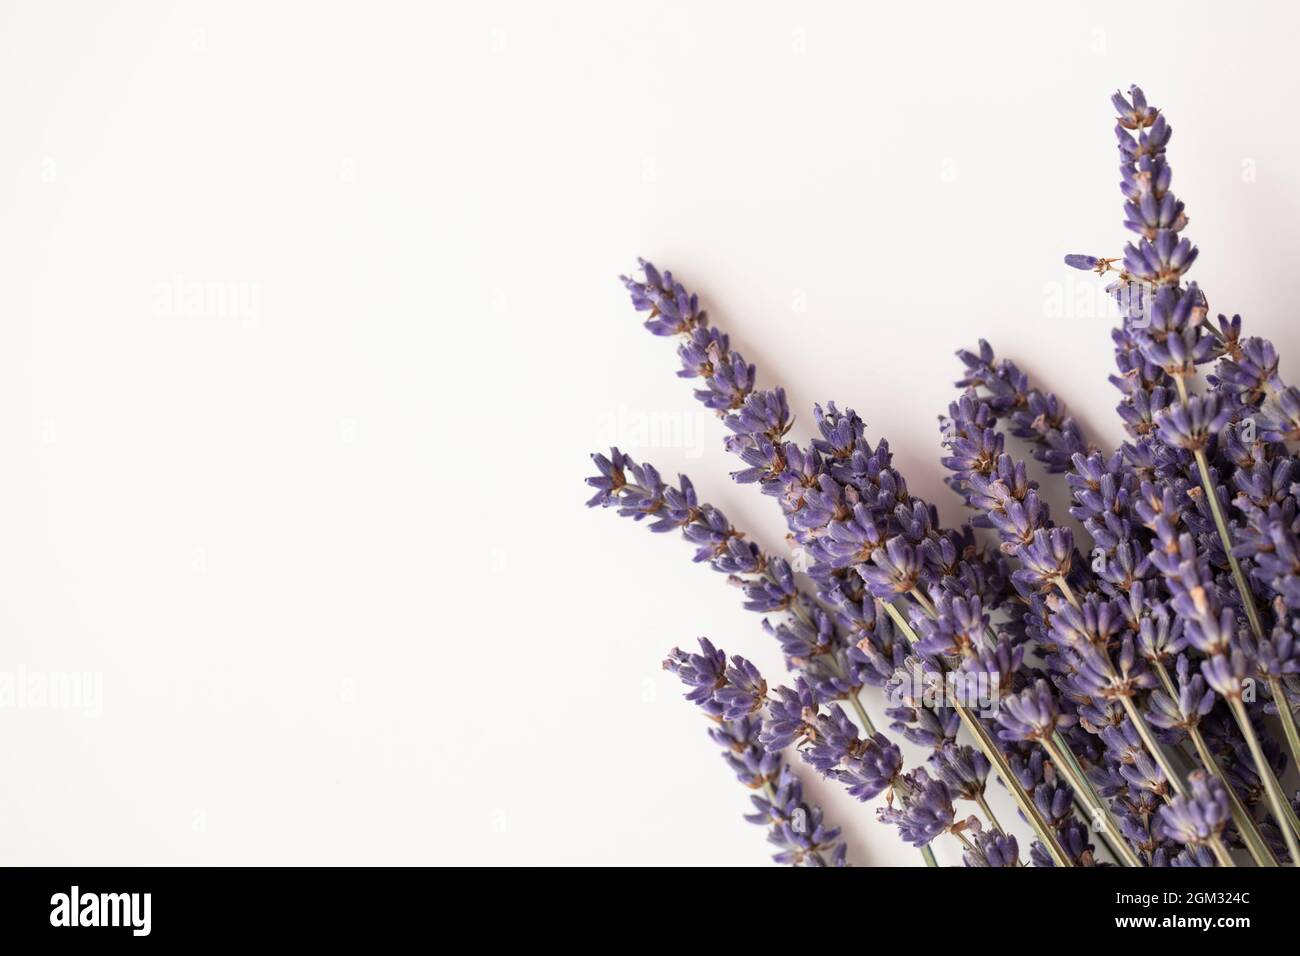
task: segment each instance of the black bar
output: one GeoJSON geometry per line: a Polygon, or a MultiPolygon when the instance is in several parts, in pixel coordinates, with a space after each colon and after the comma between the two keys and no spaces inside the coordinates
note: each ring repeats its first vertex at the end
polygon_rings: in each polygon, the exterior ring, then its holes
{"type": "Polygon", "coordinates": [[[731,911],[757,917],[754,907],[783,917],[830,916],[824,901],[834,899],[886,933],[925,933],[937,944],[951,933],[954,945],[982,931],[1043,933],[1045,939],[1095,939],[1100,934],[1157,938],[1166,933],[1194,933],[1231,944],[1243,932],[1281,933],[1294,923],[1298,907],[1296,874],[1284,869],[987,869],[860,869],[833,872],[771,868],[720,873],[715,870],[651,870],[614,874],[584,870],[479,869],[475,870],[331,868],[37,868],[0,870],[0,922],[7,941],[139,942],[148,939],[209,943],[314,939],[328,944],[397,942],[436,928],[440,918],[496,934],[520,928],[533,912],[553,927],[558,913],[564,913],[576,938],[601,936],[598,927],[611,918],[654,931],[681,931],[681,923],[731,911]],[[72,887],[77,887],[78,922],[118,922],[116,926],[71,926],[72,887]],[[144,924],[144,894],[148,894],[148,922],[144,924]]]}

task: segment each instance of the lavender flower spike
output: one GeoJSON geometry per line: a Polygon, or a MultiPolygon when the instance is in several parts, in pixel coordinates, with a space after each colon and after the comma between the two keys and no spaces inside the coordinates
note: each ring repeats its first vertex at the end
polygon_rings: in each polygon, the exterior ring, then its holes
{"type": "Polygon", "coordinates": [[[759,742],[762,731],[759,715],[767,685],[758,670],[742,658],[735,657],[728,668],[726,654],[701,637],[699,655],[674,649],[664,662],[664,668],[676,674],[688,689],[685,696],[717,723],[709,732],[741,783],[756,792],[751,798],[756,812],[746,817],[750,822],[769,826],[768,840],[778,848],[773,860],[781,864],[811,866],[844,866],[847,846],[839,840],[840,829],[824,825],[821,808],[803,802],[801,783],[778,752],[769,751],[759,742]]]}
{"type": "Polygon", "coordinates": [[[1300,758],[1300,478],[1300,388],[1287,384],[1273,343],[1243,334],[1240,316],[1209,322],[1209,299],[1188,274],[1197,259],[1166,155],[1173,133],[1165,116],[1134,86],[1113,96],[1127,244],[1118,256],[1066,255],[1065,266],[1106,276],[1122,317],[1112,336],[1124,442],[1112,452],[1090,442],[1063,402],[983,342],[958,354],[964,368],[958,397],[940,418],[946,482],[974,512],[965,525],[944,527],[937,506],[910,492],[885,440],[871,442],[862,417],[829,401],[813,407],[811,441],[790,438],[794,418],[784,390],[757,388],[757,371],[710,322],[697,296],[649,263],[623,283],[650,333],[676,338],[680,372],[725,428],[724,446],[743,462],[732,478],[774,499],[787,523],[790,560],[762,549],[698,495],[685,476],[675,485],[616,449],[596,457],[590,504],[608,507],[657,533],[676,531],[692,544],[695,556],[735,584],[781,646],[794,680],[772,689],[754,665],[702,641],[699,654],[674,651],[666,663],[707,716],[726,762],[753,793],[753,821],[765,825],[782,864],[843,864],[845,848],[782,757],[789,750],[862,802],[885,797],[879,817],[921,848],[945,834],[962,843],[967,867],[1019,867],[1019,839],[1033,826],[1026,862],[1044,866],[1094,866],[1113,861],[1129,866],[1233,866],[1236,849],[1261,866],[1300,865],[1300,793],[1289,801],[1280,780],[1300,758]],[[875,729],[861,695],[882,687],[891,731],[926,752],[923,767],[905,768],[903,750],[875,729]],[[1029,455],[1066,486],[1076,531],[1055,522],[1029,455]],[[984,797],[1000,779],[1022,814],[1005,830],[984,797]],[[988,821],[961,817],[960,801],[973,801],[988,821]],[[992,712],[983,709],[982,681],[995,687],[992,712]]]}
{"type": "Polygon", "coordinates": [[[1226,789],[1219,780],[1201,771],[1195,771],[1189,776],[1190,792],[1174,798],[1165,806],[1160,808],[1158,816],[1160,825],[1167,834],[1190,848],[1209,847],[1216,855],[1227,856],[1220,838],[1230,818],[1229,799],[1226,789]]]}
{"type": "Polygon", "coordinates": [[[1060,713],[1056,697],[1047,681],[1039,678],[1034,685],[1017,695],[1003,700],[1000,705],[996,721],[1004,728],[998,733],[1002,739],[1012,741],[1041,741],[1049,739],[1057,730],[1073,725],[1075,717],[1060,713]]]}

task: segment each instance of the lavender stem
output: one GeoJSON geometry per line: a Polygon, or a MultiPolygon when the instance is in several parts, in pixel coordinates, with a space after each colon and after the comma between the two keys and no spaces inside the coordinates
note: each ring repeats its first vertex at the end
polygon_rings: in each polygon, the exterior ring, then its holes
{"type": "MultiPolygon", "coordinates": [[[[1110,813],[1102,805],[1091,808],[1094,824],[1099,822],[1113,839],[1112,847],[1122,847],[1126,866],[1141,866],[1141,863],[1127,843],[1110,813]]],[[[1042,739],[1041,744],[1078,794],[1085,791],[1082,780],[1071,763],[1065,759],[1052,739],[1050,737],[1042,739]]]]}
{"type": "MultiPolygon", "coordinates": [[[[1077,758],[1059,731],[1054,731],[1052,737],[1061,755],[1070,765],[1072,780],[1078,782],[1072,784],[1076,804],[1085,815],[1095,817],[1099,812],[1107,818],[1109,825],[1100,831],[1100,835],[1118,862],[1127,867],[1141,866],[1141,862],[1119,834],[1118,828],[1107,806],[1088,780],[1077,758]]],[[[936,608],[917,587],[910,592],[931,618],[936,616],[936,608]]],[[[997,643],[990,630],[986,637],[992,647],[997,643]]],[[[997,828],[1002,829],[992,818],[990,813],[990,819],[997,828]]]]}
{"type": "Polygon", "coordinates": [[[1290,704],[1279,677],[1272,675],[1269,679],[1269,686],[1278,708],[1279,714],[1294,760],[1296,754],[1300,754],[1300,738],[1290,704]]]}
{"type": "Polygon", "coordinates": [[[983,794],[976,794],[975,799],[978,805],[994,828],[1000,830],[1004,833],[1007,832],[1002,826],[998,820],[983,794]]]}
{"type": "MultiPolygon", "coordinates": [[[[1243,803],[1211,752],[1198,726],[1191,723],[1186,729],[1195,749],[1201,765],[1219,780],[1227,793],[1234,822],[1256,864],[1260,866],[1277,867],[1279,863],[1261,834],[1253,817],[1243,803]]],[[[1166,692],[1172,700],[1177,700],[1179,695],[1164,663],[1157,656],[1152,662],[1166,692]]]]}
{"type": "MultiPolygon", "coordinates": [[[[1186,795],[1186,787],[1156,739],[1147,722],[1129,696],[1123,696],[1119,698],[1125,711],[1138,733],[1146,748],[1179,795],[1186,795]]],[[[1165,800],[1170,799],[1166,794],[1165,800]]]]}
{"type": "MultiPolygon", "coordinates": [[[[1065,852],[1054,832],[1015,775],[1002,752],[987,731],[963,704],[954,702],[953,707],[976,741],[981,750],[993,765],[1012,794],[1021,810],[1057,866],[1072,867],[1074,863],[1065,852]]],[[[909,623],[893,604],[885,601],[878,601],[910,643],[915,644],[920,640],[909,623]]]]}
{"type": "Polygon", "coordinates": [[[1229,702],[1249,749],[1258,774],[1263,782],[1274,815],[1284,836],[1293,867],[1300,859],[1300,847],[1291,824],[1293,817],[1288,817],[1281,807],[1289,805],[1267,760],[1244,705],[1238,697],[1230,697],[1229,702]]]}
{"type": "MultiPolygon", "coordinates": [[[[1257,640],[1263,636],[1263,627],[1253,597],[1233,548],[1224,513],[1215,488],[1211,480],[1208,462],[1203,449],[1197,448],[1194,453],[1203,490],[1208,500],[1213,519],[1227,557],[1233,578],[1242,601],[1252,630],[1257,640]]],[[[1183,376],[1173,376],[1181,403],[1185,408],[1188,404],[1188,392],[1183,376]]],[[[1300,757],[1300,753],[1293,751],[1293,759],[1300,757]]]]}
{"type": "MultiPolygon", "coordinates": [[[[1230,702],[1266,790],[1273,813],[1285,837],[1293,865],[1300,864],[1300,846],[1295,838],[1300,831],[1300,822],[1283,794],[1275,774],[1265,759],[1243,703],[1234,697],[1230,702]]],[[[1254,600],[1234,550],[1226,519],[1209,471],[1209,465],[1203,450],[1197,447],[1194,452],[1202,488],[1207,499],[1215,525],[1225,551],[1234,582],[1241,598],[1252,631],[1257,641],[1263,637],[1263,627],[1254,600]]],[[[1293,735],[1294,721],[1287,722],[1288,713],[1283,720],[1292,761],[1300,764],[1300,736],[1293,735]]],[[[1188,404],[1188,392],[1183,376],[1175,376],[1174,380],[1181,403],[1185,408],[1188,404]]],[[[1288,705],[1284,696],[1279,711],[1288,705]]]]}

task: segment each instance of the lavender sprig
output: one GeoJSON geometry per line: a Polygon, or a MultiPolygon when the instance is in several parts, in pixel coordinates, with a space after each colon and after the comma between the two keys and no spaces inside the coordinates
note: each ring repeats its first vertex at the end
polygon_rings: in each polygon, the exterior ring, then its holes
{"type": "Polygon", "coordinates": [[[699,500],[690,479],[682,474],[676,487],[664,481],[653,464],[639,464],[615,447],[608,455],[592,455],[599,474],[586,480],[597,492],[587,503],[589,507],[611,507],[635,521],[649,521],[649,529],[654,533],[678,532],[696,548],[694,561],[707,563],[743,590],[746,608],[764,614],[787,614],[789,618],[776,624],[764,620],[764,630],[781,644],[788,668],[808,681],[819,703],[847,699],[870,734],[875,729],[859,698],[869,660],[848,643],[832,618],[797,584],[789,561],[766,553],[732,525],[720,509],[699,500]]]}
{"type": "MultiPolygon", "coordinates": [[[[1239,341],[1241,322],[1221,319],[1217,330],[1205,322],[1206,299],[1194,282],[1184,288],[1182,278],[1197,256],[1194,246],[1176,235],[1187,223],[1182,204],[1170,191],[1171,174],[1165,156],[1171,128],[1135,87],[1128,99],[1117,93],[1114,102],[1120,114],[1116,130],[1122,156],[1128,225],[1143,236],[1137,245],[1127,246],[1119,281],[1110,287],[1120,299],[1123,325],[1114,333],[1122,376],[1114,380],[1126,397],[1119,410],[1136,442],[1126,456],[1136,465],[1151,468],[1151,477],[1176,484],[1186,474],[1201,488],[1196,511],[1188,512],[1190,530],[1200,535],[1209,555],[1227,564],[1239,611],[1249,625],[1255,644],[1243,644],[1234,637],[1199,648],[1210,657],[1202,666],[1208,682],[1224,696],[1261,771],[1269,803],[1282,826],[1293,861],[1300,852],[1300,825],[1274,774],[1263,763],[1261,744],[1234,685],[1253,669],[1252,651],[1267,631],[1240,560],[1250,551],[1237,542],[1219,489],[1219,471],[1227,476],[1268,449],[1252,451],[1225,430],[1261,399],[1258,377],[1271,378],[1272,355],[1259,345],[1247,351],[1239,341]],[[1227,355],[1214,389],[1205,396],[1192,395],[1187,384],[1198,366],[1227,355]],[[1217,541],[1212,544],[1202,533],[1204,508],[1217,541]]],[[[1201,600],[1183,606],[1208,619],[1218,608],[1203,585],[1214,577],[1208,568],[1201,576],[1201,600]]],[[[1287,705],[1283,720],[1294,759],[1300,758],[1300,734],[1293,733],[1294,722],[1281,684],[1275,692],[1287,705]]],[[[1176,582],[1177,565],[1167,564],[1166,579],[1176,582]]],[[[1177,549],[1184,556],[1195,551],[1195,543],[1177,549]]]]}
{"type": "MultiPolygon", "coordinates": [[[[688,539],[705,561],[743,588],[748,608],[780,617],[763,625],[781,644],[795,681],[774,691],[745,659],[675,653],[677,668],[692,671],[690,696],[724,722],[742,723],[746,774],[760,773],[785,746],[861,800],[887,795],[880,817],[922,847],[946,832],[964,845],[966,865],[1019,865],[1018,848],[983,798],[988,774],[1000,777],[1038,837],[1028,855],[1038,865],[1093,865],[1088,829],[1071,808],[1079,800],[1122,863],[1182,866],[1235,866],[1232,847],[1244,847],[1259,866],[1300,861],[1300,818],[1279,785],[1288,756],[1264,731],[1263,714],[1277,714],[1293,764],[1300,750],[1300,464],[1285,444],[1300,437],[1300,391],[1280,378],[1277,352],[1267,340],[1243,337],[1240,317],[1209,323],[1207,296],[1186,276],[1197,258],[1166,156],[1172,132],[1166,118],[1135,88],[1115,96],[1125,225],[1135,236],[1118,257],[1067,255],[1065,264],[1109,277],[1123,319],[1113,334],[1125,443],[1113,453],[1091,446],[1061,401],[983,343],[962,357],[962,394],[942,420],[949,483],[975,511],[969,525],[944,529],[933,505],[910,493],[883,440],[871,444],[861,418],[830,403],[813,409],[816,437],[806,445],[789,439],[793,418],[783,389],[758,389],[756,372],[674,276],[643,262],[644,278],[622,280],[652,334],[679,338],[680,376],[697,380],[696,399],[719,415],[742,466],[732,477],[771,496],[783,510],[793,554],[789,561],[760,551],[696,494],[687,479],[674,487],[618,451],[596,458],[595,503],[688,539]],[[1064,474],[1076,518],[1092,545],[1082,554],[1070,529],[1056,524],[1027,465],[1008,449],[1017,439],[1050,474],[1064,474]],[[891,731],[930,751],[926,767],[904,769],[900,750],[874,728],[857,696],[868,684],[888,691],[891,731]],[[993,681],[1000,692],[994,720],[960,698],[935,701],[925,689],[961,678],[993,681]],[[1201,767],[1184,778],[1169,753],[1189,753],[1201,767]],[[991,826],[957,812],[958,800],[975,801],[991,826]],[[1194,386],[1199,370],[1218,362],[1203,391],[1194,386]],[[1262,711],[1250,693],[1255,681],[1268,689],[1262,711]],[[839,706],[845,700],[858,711],[861,731],[839,706]],[[981,528],[996,532],[996,548],[981,545],[981,528]],[[811,578],[815,596],[795,583],[798,571],[811,578]],[[959,727],[974,737],[976,749],[958,741],[959,727]],[[1255,819],[1266,803],[1273,821],[1255,819]]],[[[783,837],[790,859],[817,856],[820,846],[783,837]]],[[[779,823],[794,813],[788,794],[764,812],[779,823]]]]}
{"type": "MultiPolygon", "coordinates": [[[[863,679],[870,680],[871,671],[887,674],[901,658],[880,656],[878,642],[884,639],[883,628],[858,616],[853,623],[869,629],[878,643],[865,645],[875,652],[872,657],[857,647],[847,647],[829,616],[795,584],[789,564],[782,558],[767,555],[732,526],[720,509],[698,501],[690,479],[680,475],[678,487],[667,484],[651,464],[639,464],[615,447],[608,456],[593,455],[599,473],[587,480],[596,491],[587,506],[615,507],[621,515],[636,521],[650,520],[650,530],[659,533],[678,531],[697,547],[695,561],[706,561],[744,589],[747,608],[764,613],[789,612],[790,620],[774,625],[764,619],[764,630],[781,643],[788,668],[797,675],[794,691],[778,687],[778,695],[793,695],[797,706],[792,724],[775,724],[789,730],[764,731],[765,745],[778,750],[804,734],[802,721],[835,700],[848,700],[877,748],[892,747],[877,731],[858,698],[863,679]]],[[[821,744],[803,756],[819,771],[842,782],[857,799],[870,799],[895,782],[901,770],[881,778],[878,787],[858,774],[865,765],[852,724],[833,704],[819,729],[810,736],[821,744]]],[[[937,865],[927,845],[921,850],[927,866],[937,865]]],[[[722,694],[736,695],[734,685],[722,694]]]]}
{"type": "Polygon", "coordinates": [[[840,839],[840,828],[826,826],[821,808],[803,801],[802,786],[797,776],[776,752],[769,751],[760,743],[761,723],[758,714],[767,688],[756,668],[743,658],[734,657],[729,668],[725,653],[701,637],[699,654],[690,654],[675,648],[664,662],[664,668],[676,674],[688,690],[686,698],[696,704],[716,725],[708,731],[739,781],[755,793],[751,797],[755,812],[745,817],[749,822],[768,826],[768,840],[779,849],[772,859],[787,866],[845,866],[847,847],[840,839]]]}
{"type": "MultiPolygon", "coordinates": [[[[1002,599],[998,569],[961,556],[967,550],[964,535],[940,531],[934,507],[910,497],[901,476],[891,467],[885,442],[874,448],[865,441],[863,424],[851,411],[841,415],[834,405],[814,410],[821,438],[806,449],[782,440],[789,427],[789,412],[783,390],[753,391],[753,367],[730,349],[727,338],[709,327],[696,299],[670,276],[642,262],[645,281],[623,277],[636,309],[651,312],[646,327],[656,334],[677,334],[689,338],[679,349],[683,376],[704,376],[708,388],[696,391],[697,399],[718,410],[733,434],[726,444],[750,466],[733,477],[744,482],[758,482],[782,504],[793,537],[810,563],[808,573],[818,585],[819,596],[842,609],[862,606],[864,588],[910,640],[915,634],[886,596],[907,582],[902,565],[884,566],[891,556],[914,566],[917,545],[927,552],[935,584],[974,594],[991,585],[990,604],[1002,599]],[[745,368],[744,390],[729,390],[725,410],[716,402],[718,369],[745,368]],[[884,538],[902,533],[909,540],[891,545],[884,538]],[[702,344],[710,360],[701,364],[694,359],[702,344]],[[666,321],[659,313],[664,304],[672,313],[666,321]]],[[[1007,762],[994,736],[960,705],[957,712],[976,738],[1057,862],[1067,864],[1066,855],[1007,762]]],[[[912,600],[924,599],[919,589],[911,587],[912,600]]]]}

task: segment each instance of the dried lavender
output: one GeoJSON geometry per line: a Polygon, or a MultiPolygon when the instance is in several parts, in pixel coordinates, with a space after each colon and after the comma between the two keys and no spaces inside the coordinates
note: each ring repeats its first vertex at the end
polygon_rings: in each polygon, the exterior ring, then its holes
{"type": "MultiPolygon", "coordinates": [[[[733,526],[719,509],[698,499],[690,479],[682,475],[677,486],[666,483],[652,464],[639,464],[615,447],[608,455],[592,455],[598,473],[586,480],[596,491],[587,506],[611,507],[636,522],[649,520],[649,530],[658,533],[677,531],[696,547],[695,562],[706,562],[743,590],[746,608],[765,614],[786,614],[786,620],[763,619],[763,630],[780,643],[789,670],[796,675],[795,688],[777,688],[772,703],[773,726],[760,732],[764,745],[776,752],[796,741],[808,741],[802,757],[820,773],[843,784],[856,799],[869,801],[901,779],[901,754],[875,728],[858,698],[864,682],[882,683],[896,660],[876,654],[874,660],[845,640],[845,632],[796,583],[788,561],[765,553],[733,526]],[[849,702],[868,737],[860,741],[857,728],[838,706],[839,701],[849,702]]],[[[767,694],[751,664],[744,662],[736,667],[729,685],[709,693],[723,708],[719,716],[730,721],[749,714],[767,694]]],[[[876,621],[866,621],[864,611],[852,619],[855,627],[873,629],[876,621]]],[[[935,865],[932,852],[923,845],[923,855],[928,865],[935,865]]]]}
{"type": "Polygon", "coordinates": [[[701,637],[699,654],[690,654],[674,648],[663,666],[677,675],[688,689],[686,696],[715,722],[708,733],[722,749],[724,758],[742,784],[756,793],[750,796],[755,811],[745,817],[749,822],[769,827],[768,840],[779,849],[773,858],[777,863],[798,866],[844,866],[847,846],[839,839],[840,829],[825,825],[821,808],[803,801],[801,782],[777,752],[766,750],[759,740],[761,725],[754,713],[761,708],[767,688],[756,668],[743,658],[733,657],[729,667],[725,653],[701,637]]]}
{"type": "Polygon", "coordinates": [[[840,700],[850,701],[869,733],[875,731],[859,700],[866,660],[851,644],[832,618],[798,585],[788,560],[765,552],[732,525],[721,510],[706,502],[700,502],[689,478],[682,474],[676,487],[664,481],[654,465],[639,464],[615,447],[608,455],[592,455],[598,474],[586,480],[597,490],[587,506],[615,507],[619,514],[635,521],[649,521],[649,529],[656,534],[677,531],[696,548],[694,561],[707,563],[741,589],[747,609],[766,614],[784,614],[785,620],[764,619],[764,630],[780,643],[789,669],[804,679],[814,691],[817,704],[840,700]]]}
{"type": "MultiPolygon", "coordinates": [[[[782,440],[789,427],[789,413],[783,390],[754,391],[754,369],[731,349],[727,337],[710,329],[697,300],[670,276],[643,262],[645,281],[623,277],[636,307],[652,312],[645,326],[655,334],[679,334],[686,339],[679,348],[683,377],[704,376],[709,388],[697,390],[696,397],[712,408],[725,390],[711,377],[716,369],[745,368],[744,390],[732,390],[729,409],[720,413],[732,434],[726,444],[750,466],[733,476],[743,483],[755,482],[781,503],[794,541],[822,600],[839,610],[846,627],[887,616],[911,644],[918,640],[912,626],[885,596],[897,594],[905,579],[866,581],[873,572],[888,575],[890,571],[870,563],[874,557],[886,562],[890,553],[915,567],[918,546],[932,567],[928,579],[974,596],[987,589],[990,605],[1006,597],[1005,578],[998,565],[975,550],[969,531],[947,532],[937,527],[935,508],[908,495],[902,476],[890,466],[887,443],[872,447],[865,439],[865,426],[851,410],[842,414],[833,404],[813,410],[822,437],[805,448],[782,440]],[[656,303],[665,303],[675,313],[671,322],[662,321],[656,303]],[[705,340],[709,362],[699,366],[694,357],[705,340]],[[873,601],[873,611],[857,613],[873,601]]],[[[1065,854],[1015,775],[990,730],[979,723],[962,704],[952,708],[999,771],[1056,862],[1067,864],[1065,854]]],[[[884,647],[877,646],[878,628],[873,624],[857,647],[873,663],[884,661],[884,648],[897,649],[897,641],[884,632],[884,647]]],[[[929,600],[913,587],[913,597],[929,606],[929,600]]]]}
{"type": "MultiPolygon", "coordinates": [[[[1163,116],[1149,106],[1136,87],[1129,98],[1116,94],[1128,226],[1142,238],[1126,247],[1118,279],[1111,287],[1120,300],[1123,324],[1115,333],[1121,377],[1114,380],[1126,397],[1119,409],[1135,442],[1124,455],[1141,477],[1141,497],[1147,501],[1144,520],[1159,542],[1151,561],[1162,573],[1173,607],[1185,621],[1190,642],[1204,657],[1200,668],[1207,684],[1227,702],[1262,778],[1275,821],[1281,823],[1291,860],[1300,856],[1295,816],[1263,754],[1263,748],[1246,709],[1244,681],[1261,676],[1285,706],[1279,708],[1288,740],[1294,741],[1292,710],[1283,686],[1258,669],[1258,649],[1268,627],[1241,564],[1252,552],[1228,517],[1220,481],[1249,467],[1262,482],[1259,466],[1288,456],[1285,447],[1274,442],[1284,431],[1271,426],[1263,436],[1232,426],[1250,421],[1264,395],[1258,378],[1271,376],[1272,349],[1253,342],[1249,354],[1240,343],[1241,320],[1220,318],[1217,330],[1205,322],[1206,298],[1194,282],[1184,287],[1181,280],[1196,258],[1196,248],[1178,235],[1188,220],[1170,188],[1171,176],[1165,154],[1171,131],[1163,116]],[[1198,366],[1222,357],[1219,374],[1210,378],[1211,390],[1199,397],[1188,388],[1198,366]],[[1249,637],[1238,626],[1248,624],[1249,637]]],[[[1291,613],[1282,600],[1276,624],[1291,613]]],[[[1249,514],[1249,499],[1239,505],[1249,514]]],[[[1292,760],[1300,750],[1293,742],[1292,760]]],[[[1102,274],[1116,267],[1097,267],[1102,274]]]]}
{"type": "MultiPolygon", "coordinates": [[[[696,398],[719,416],[742,466],[732,477],[775,499],[788,523],[791,558],[764,553],[697,497],[686,478],[674,487],[618,451],[596,458],[595,503],[691,540],[697,555],[740,585],[750,609],[787,618],[763,625],[782,645],[794,684],[772,690],[743,658],[674,654],[674,670],[690,672],[691,697],[720,721],[740,723],[751,779],[788,747],[862,801],[886,797],[878,817],[923,848],[944,835],[961,842],[967,866],[1020,866],[1019,842],[997,820],[985,797],[990,775],[1005,784],[1034,833],[1028,857],[1035,865],[1095,866],[1094,829],[1115,862],[1131,866],[1234,866],[1243,852],[1257,866],[1300,862],[1300,822],[1279,781],[1300,753],[1295,711],[1300,702],[1300,467],[1285,443],[1300,438],[1300,390],[1283,382],[1273,344],[1243,335],[1240,317],[1208,322],[1208,297],[1187,275],[1197,258],[1166,156],[1172,130],[1135,87],[1114,97],[1126,226],[1135,236],[1118,257],[1069,254],[1065,264],[1109,278],[1122,320],[1114,333],[1120,417],[1129,439],[1112,452],[1089,442],[1063,402],[982,341],[962,359],[961,393],[941,419],[948,483],[972,509],[969,524],[945,529],[934,506],[910,493],[883,440],[870,442],[862,418],[829,402],[812,409],[816,435],[804,445],[790,438],[793,416],[783,389],[759,389],[757,373],[678,280],[648,263],[623,281],[652,334],[678,338],[679,376],[697,381],[696,398]],[[1016,443],[1051,475],[1063,475],[1084,539],[1055,522],[1016,443]],[[928,751],[925,765],[905,769],[902,750],[872,724],[861,696],[882,689],[894,737],[928,751]],[[953,689],[965,680],[993,689],[992,713],[953,689]]],[[[786,840],[787,852],[810,854],[817,845],[786,840]]]]}

